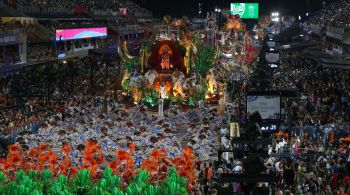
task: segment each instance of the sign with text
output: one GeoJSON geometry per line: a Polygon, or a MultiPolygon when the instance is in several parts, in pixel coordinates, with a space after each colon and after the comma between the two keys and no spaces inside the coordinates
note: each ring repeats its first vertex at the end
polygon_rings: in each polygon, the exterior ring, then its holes
{"type": "Polygon", "coordinates": [[[259,96],[257,95],[253,95],[251,96],[247,96],[247,111],[248,116],[253,113],[255,112],[259,112],[260,116],[261,116],[262,120],[279,120],[280,118],[280,105],[281,99],[280,101],[280,96],[264,95],[259,96]]]}
{"type": "Polygon", "coordinates": [[[259,4],[257,3],[231,3],[231,9],[230,11],[232,15],[239,15],[241,18],[246,19],[255,19],[259,18],[259,4]]]}
{"type": "Polygon", "coordinates": [[[8,32],[1,33],[0,31],[0,45],[17,44],[19,41],[19,33],[17,32],[12,32],[14,33],[8,32]]]}

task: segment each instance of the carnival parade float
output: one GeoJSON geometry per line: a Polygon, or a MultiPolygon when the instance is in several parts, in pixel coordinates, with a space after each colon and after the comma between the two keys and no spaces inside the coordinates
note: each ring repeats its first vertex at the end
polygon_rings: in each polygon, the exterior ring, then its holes
{"type": "Polygon", "coordinates": [[[129,100],[130,103],[139,104],[144,104],[148,106],[153,107],[160,103],[175,103],[185,107],[198,106],[204,103],[211,103],[218,104],[220,100],[224,99],[227,94],[226,86],[235,71],[244,74],[249,74],[249,66],[256,57],[256,49],[253,44],[251,36],[238,16],[228,16],[226,23],[221,31],[217,30],[215,19],[213,15],[208,14],[207,21],[207,27],[205,32],[197,32],[191,29],[188,19],[185,17],[181,19],[171,19],[168,15],[163,18],[163,28],[149,41],[142,44],[139,56],[131,56],[128,51],[126,41],[119,43],[118,54],[123,61],[125,66],[125,72],[122,83],[124,99],[129,100]]]}

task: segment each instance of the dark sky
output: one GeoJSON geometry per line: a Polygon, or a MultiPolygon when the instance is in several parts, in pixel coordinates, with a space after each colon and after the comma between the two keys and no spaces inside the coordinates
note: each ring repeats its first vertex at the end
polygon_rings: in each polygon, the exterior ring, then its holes
{"type": "Polygon", "coordinates": [[[198,15],[198,3],[203,3],[202,10],[203,14],[208,10],[213,10],[216,6],[229,8],[231,2],[237,2],[235,3],[243,2],[256,2],[260,3],[260,14],[268,14],[272,11],[277,10],[283,15],[293,15],[295,16],[305,14],[309,9],[311,13],[318,11],[322,8],[322,1],[331,2],[335,0],[254,0],[244,0],[240,1],[234,0],[133,0],[133,1],[146,8],[154,12],[154,16],[155,16],[160,18],[165,15],[170,15],[174,17],[180,17],[185,15],[191,17],[198,15]]]}

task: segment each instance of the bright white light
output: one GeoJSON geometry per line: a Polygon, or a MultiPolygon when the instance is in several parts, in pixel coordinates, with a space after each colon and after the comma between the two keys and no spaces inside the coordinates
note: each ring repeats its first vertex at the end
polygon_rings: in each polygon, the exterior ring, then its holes
{"type": "Polygon", "coordinates": [[[221,11],[221,9],[218,9],[219,14],[221,11]]]}
{"type": "Polygon", "coordinates": [[[301,20],[301,16],[299,16],[298,19],[301,20]]]}
{"type": "Polygon", "coordinates": [[[233,56],[233,54],[229,53],[224,53],[223,55],[227,58],[232,58],[233,56]]]}
{"type": "Polygon", "coordinates": [[[275,64],[270,64],[268,65],[272,68],[277,68],[279,66],[275,64]]]}
{"type": "Polygon", "coordinates": [[[278,17],[279,16],[279,12],[272,12],[271,16],[274,17],[278,17]]]}
{"type": "Polygon", "coordinates": [[[306,16],[310,15],[308,14],[310,13],[306,13],[306,16]]]}
{"type": "Polygon", "coordinates": [[[303,37],[305,35],[301,34],[300,37],[303,37]]]}
{"type": "Polygon", "coordinates": [[[278,17],[270,19],[274,22],[279,22],[280,20],[280,18],[278,17]]]}
{"type": "Polygon", "coordinates": [[[219,9],[215,8],[215,12],[218,12],[218,10],[219,9]]]}
{"type": "Polygon", "coordinates": [[[270,48],[270,51],[274,51],[275,49],[274,48],[270,48]]]}

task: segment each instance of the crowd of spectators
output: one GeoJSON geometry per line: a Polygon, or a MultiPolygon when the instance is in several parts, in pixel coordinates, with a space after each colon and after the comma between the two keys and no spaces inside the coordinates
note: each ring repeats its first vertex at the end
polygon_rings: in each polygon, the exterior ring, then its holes
{"type": "Polygon", "coordinates": [[[15,7],[20,12],[34,16],[38,14],[43,15],[73,15],[72,5],[71,2],[64,0],[17,0],[13,0],[7,3],[15,7]]]}
{"type": "Polygon", "coordinates": [[[311,23],[322,24],[326,26],[342,27],[346,25],[349,25],[350,17],[350,1],[348,0],[340,0],[333,2],[333,1],[328,5],[325,6],[323,10],[313,17],[310,19],[311,23]]]}
{"type": "Polygon", "coordinates": [[[103,21],[87,20],[66,20],[54,21],[49,20],[41,22],[41,24],[53,31],[58,30],[56,29],[61,29],[80,28],[103,27],[107,27],[107,21],[103,21]]]}
{"type": "MultiPolygon", "coordinates": [[[[205,163],[198,167],[198,190],[197,195],[201,191],[209,194],[216,190],[218,185],[229,187],[237,194],[247,194],[251,190],[256,194],[268,194],[269,190],[273,194],[322,194],[333,195],[350,193],[350,158],[349,140],[347,139],[350,135],[350,74],[349,70],[325,69],[312,59],[301,51],[280,51],[281,62],[277,69],[273,70],[272,85],[272,90],[287,89],[297,89],[300,93],[296,98],[282,98],[282,125],[277,133],[273,134],[272,144],[267,147],[268,157],[261,158],[262,164],[262,171],[256,171],[252,174],[267,174],[271,173],[277,177],[275,184],[260,183],[256,185],[243,182],[239,183],[226,182],[218,184],[220,174],[234,174],[249,173],[252,167],[248,167],[246,158],[249,153],[245,153],[247,146],[238,144],[233,146],[229,143],[227,147],[235,147],[240,153],[233,158],[223,155],[223,162],[205,163]],[[291,129],[288,129],[288,108],[290,108],[291,129]]],[[[256,159],[252,165],[254,170],[258,163],[256,159]]],[[[223,136],[227,136],[228,130],[223,129],[219,132],[227,132],[223,136]]]]}
{"type": "MultiPolygon", "coordinates": [[[[265,187],[271,190],[275,190],[275,194],[350,194],[349,180],[350,170],[349,148],[350,124],[350,74],[349,70],[325,69],[306,54],[299,50],[297,51],[280,51],[281,64],[276,69],[272,70],[272,90],[297,89],[300,94],[293,98],[282,98],[282,125],[279,132],[275,134],[272,144],[268,146],[268,157],[263,159],[265,169],[260,173],[272,173],[277,176],[277,182],[275,186],[259,185],[259,188],[265,187]],[[288,126],[288,110],[290,114],[290,130],[288,126]]],[[[235,157],[235,159],[225,159],[224,163],[213,167],[213,175],[225,173],[245,173],[250,167],[244,167],[244,159],[235,157]]],[[[230,183],[235,192],[247,192],[247,185],[243,183],[230,183]]],[[[237,146],[242,151],[246,150],[244,146],[237,146]]]]}
{"type": "Polygon", "coordinates": [[[315,61],[311,59],[304,54],[298,53],[291,54],[287,52],[288,53],[282,53],[282,64],[275,72],[273,78],[273,87],[276,89],[295,88],[301,93],[301,97],[288,103],[284,102],[285,112],[290,105],[292,111],[292,115],[295,125],[328,124],[340,124],[350,121],[350,101],[350,80],[349,76],[350,72],[347,70],[324,69],[315,61]]]}
{"type": "Polygon", "coordinates": [[[70,20],[52,21],[46,20],[48,21],[42,21],[41,24],[53,31],[60,29],[81,28],[100,27],[104,27],[113,26],[117,28],[124,27],[128,25],[141,25],[141,23],[136,20],[132,18],[122,17],[116,17],[118,18],[114,18],[106,20],[70,20]]]}
{"type": "Polygon", "coordinates": [[[52,47],[38,44],[34,45],[31,45],[28,49],[28,61],[31,62],[47,60],[52,58],[53,57],[52,52],[52,47]]]}
{"type": "Polygon", "coordinates": [[[80,4],[85,5],[87,9],[92,11],[97,10],[111,10],[119,12],[119,8],[126,8],[127,12],[128,13],[125,14],[134,16],[137,15],[151,15],[149,11],[142,7],[129,0],[100,0],[96,1],[92,0],[76,0],[73,2],[80,4]]]}
{"type": "Polygon", "coordinates": [[[2,32],[10,30],[14,30],[18,31],[22,29],[24,29],[25,26],[23,25],[18,21],[13,21],[11,22],[6,22],[0,23],[0,28],[2,32]]]}
{"type": "Polygon", "coordinates": [[[279,72],[276,76],[276,87],[283,87],[289,84],[290,85],[297,88],[301,93],[301,98],[298,100],[292,100],[291,105],[293,116],[294,121],[298,124],[315,123],[319,124],[342,123],[350,121],[349,111],[350,107],[349,103],[350,91],[349,71],[345,70],[340,70],[322,69],[317,66],[313,68],[308,66],[310,68],[300,68],[294,69],[289,67],[284,68],[283,72],[279,72]]]}
{"type": "MultiPolygon", "coordinates": [[[[22,71],[17,74],[10,77],[0,77],[0,107],[2,108],[14,108],[25,105],[24,109],[18,110],[22,115],[26,115],[25,113],[37,112],[41,110],[49,110],[53,112],[57,109],[53,107],[45,108],[47,105],[47,91],[48,79],[52,83],[50,89],[52,98],[56,97],[58,90],[61,97],[71,97],[71,94],[86,94],[90,86],[89,79],[90,64],[99,62],[96,60],[92,61],[89,56],[81,59],[75,58],[62,62],[60,61],[43,62],[32,67],[27,71],[22,71]],[[22,96],[39,97],[37,98],[29,98],[19,97],[21,93],[22,96]]],[[[38,44],[40,45],[30,45],[29,51],[32,57],[28,56],[31,63],[40,60],[44,60],[48,58],[48,56],[52,56],[51,50],[49,46],[45,46],[38,44]]],[[[94,79],[97,86],[106,81],[106,74],[98,71],[104,67],[102,65],[95,68],[94,79]]],[[[0,120],[4,120],[5,118],[16,120],[16,116],[15,118],[8,117],[4,109],[0,116],[0,120]]],[[[1,123],[2,125],[0,132],[2,132],[5,123],[1,123]]],[[[110,70],[110,75],[114,72],[111,68],[110,70]]],[[[99,45],[104,43],[96,42],[99,45]]],[[[13,111],[12,109],[7,112],[13,111]]]]}
{"type": "MultiPolygon", "coordinates": [[[[60,16],[74,16],[74,10],[73,5],[77,4],[82,5],[88,10],[92,12],[101,10],[104,11],[109,10],[113,12],[120,12],[119,8],[126,8],[127,12],[126,13],[127,15],[136,16],[150,16],[151,12],[128,0],[96,0],[98,1],[90,0],[60,0],[56,1],[50,0],[36,0],[32,1],[28,0],[7,0],[6,3],[17,8],[17,10],[23,13],[35,16],[39,14],[39,15],[60,16]]],[[[102,12],[105,13],[110,14],[111,12],[102,12]]]]}
{"type": "Polygon", "coordinates": [[[32,23],[23,23],[19,21],[15,20],[11,20],[13,21],[4,22],[0,22],[0,28],[1,34],[2,34],[6,35],[11,36],[15,34],[20,35],[23,33],[26,33],[34,31],[36,27],[36,25],[32,23]]]}
{"type": "Polygon", "coordinates": [[[2,46],[4,47],[0,47],[0,65],[16,64],[16,63],[20,62],[20,59],[18,46],[2,46]]]}
{"type": "MultiPolygon", "coordinates": [[[[281,51],[282,55],[280,57],[280,61],[284,66],[285,67],[289,67],[293,68],[298,67],[302,68],[303,67],[310,67],[313,62],[314,64],[314,62],[311,57],[307,55],[303,55],[302,52],[298,51],[281,51]]],[[[281,68],[283,68],[282,66],[281,68]]]]}
{"type": "Polygon", "coordinates": [[[101,10],[110,9],[114,9],[118,10],[119,6],[119,0],[96,0],[98,1],[90,0],[73,0],[74,3],[80,4],[84,5],[87,9],[92,10],[101,10]]]}
{"type": "MultiPolygon", "coordinates": [[[[263,171],[259,173],[271,173],[277,176],[277,183],[274,185],[261,184],[257,186],[249,186],[245,183],[231,183],[233,190],[239,194],[255,189],[253,187],[263,188],[272,190],[273,194],[328,194],[326,195],[346,194],[350,193],[349,179],[350,169],[349,152],[348,143],[338,141],[333,137],[329,139],[327,131],[319,131],[316,136],[311,134],[294,137],[288,140],[281,137],[273,139],[273,144],[269,146],[269,157],[262,159],[263,165],[263,171]]],[[[245,167],[245,159],[235,159],[231,158],[221,163],[213,166],[212,176],[223,174],[235,173],[237,174],[244,173],[252,167],[245,167]]],[[[206,177],[201,177],[202,182],[206,177]]],[[[203,188],[207,185],[208,184],[203,184],[203,188]]],[[[255,160],[254,164],[259,164],[255,160]]],[[[259,194],[269,194],[260,192],[259,194]]],[[[329,135],[333,135],[332,131],[329,135]]],[[[349,135],[348,131],[345,135],[349,135]]],[[[216,183],[212,182],[212,186],[216,183]]]]}
{"type": "Polygon", "coordinates": [[[138,14],[145,15],[150,15],[150,11],[149,11],[142,7],[136,4],[129,0],[121,0],[120,3],[120,7],[128,8],[127,9],[127,10],[130,14],[135,16],[135,15],[137,16],[138,14]]]}

